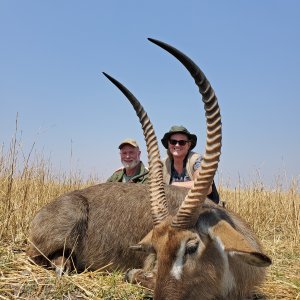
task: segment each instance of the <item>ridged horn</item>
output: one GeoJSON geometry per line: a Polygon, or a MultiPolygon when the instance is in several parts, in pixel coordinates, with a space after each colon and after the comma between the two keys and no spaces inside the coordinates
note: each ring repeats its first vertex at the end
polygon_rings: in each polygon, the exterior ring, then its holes
{"type": "Polygon", "coordinates": [[[157,140],[153,126],[148,116],[143,107],[133,94],[124,86],[114,78],[104,72],[103,73],[115,86],[119,88],[129,101],[132,105],[135,110],[140,122],[142,127],[147,149],[149,165],[149,186],[150,194],[151,212],[153,219],[154,226],[158,225],[158,224],[169,215],[168,211],[165,194],[163,180],[163,175],[162,162],[161,162],[157,140]]]}
{"type": "Polygon", "coordinates": [[[205,152],[201,164],[201,170],[194,182],[194,187],[190,190],[173,219],[172,224],[173,227],[182,228],[184,229],[193,227],[197,221],[201,205],[204,201],[207,195],[218,167],[218,164],[221,153],[221,141],[222,137],[220,109],[218,103],[217,98],[214,91],[206,77],[199,67],[187,56],[175,48],[165,43],[149,38],[150,41],[159,46],[171,54],[181,62],[190,73],[194,80],[200,91],[206,114],[206,121],[207,131],[205,152]]]}

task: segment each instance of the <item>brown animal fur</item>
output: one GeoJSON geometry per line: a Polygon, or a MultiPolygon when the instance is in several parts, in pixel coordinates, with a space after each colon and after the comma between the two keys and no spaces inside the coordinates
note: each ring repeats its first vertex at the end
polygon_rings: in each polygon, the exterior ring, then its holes
{"type": "MultiPolygon", "coordinates": [[[[104,183],[81,190],[68,193],[54,200],[40,210],[31,223],[29,235],[29,245],[26,253],[39,265],[51,266],[50,260],[61,255],[72,257],[74,267],[78,272],[86,269],[95,270],[107,265],[109,270],[114,269],[142,268],[146,254],[130,250],[129,246],[136,244],[147,232],[151,230],[153,225],[150,213],[149,193],[147,185],[116,183],[104,183]]],[[[166,185],[166,192],[168,196],[170,209],[174,212],[185,197],[187,190],[166,185]]]]}

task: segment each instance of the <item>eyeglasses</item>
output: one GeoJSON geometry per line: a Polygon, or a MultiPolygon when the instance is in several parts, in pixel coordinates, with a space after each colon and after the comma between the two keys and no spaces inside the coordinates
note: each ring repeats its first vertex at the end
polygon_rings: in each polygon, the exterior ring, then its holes
{"type": "Polygon", "coordinates": [[[187,145],[186,144],[190,141],[184,140],[178,140],[170,139],[169,142],[171,145],[176,145],[177,143],[181,146],[187,145]]]}

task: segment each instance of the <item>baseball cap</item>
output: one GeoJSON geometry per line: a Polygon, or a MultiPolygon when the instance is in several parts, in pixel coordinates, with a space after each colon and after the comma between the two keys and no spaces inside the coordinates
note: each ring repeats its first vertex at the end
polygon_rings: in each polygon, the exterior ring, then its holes
{"type": "Polygon", "coordinates": [[[136,148],[140,148],[139,147],[137,143],[134,139],[125,139],[125,140],[121,142],[118,148],[121,149],[122,149],[123,146],[127,144],[132,146],[136,148]]]}

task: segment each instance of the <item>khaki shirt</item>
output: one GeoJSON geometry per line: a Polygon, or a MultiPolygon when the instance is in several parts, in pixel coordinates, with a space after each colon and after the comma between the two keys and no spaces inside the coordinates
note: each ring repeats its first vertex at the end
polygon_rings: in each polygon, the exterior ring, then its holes
{"type": "MultiPolygon", "coordinates": [[[[187,159],[186,166],[186,171],[189,177],[193,180],[194,168],[195,163],[200,156],[201,155],[195,152],[191,151],[189,152],[187,159]]],[[[171,176],[171,168],[172,162],[171,160],[168,156],[167,158],[163,160],[163,179],[164,183],[168,185],[170,184],[171,176]]],[[[212,191],[207,197],[214,202],[218,204],[220,202],[220,198],[216,187],[214,182],[213,180],[212,187],[212,191]]]]}
{"type": "MultiPolygon", "coordinates": [[[[200,155],[198,153],[191,151],[190,152],[187,159],[186,166],[186,171],[189,177],[193,180],[194,168],[195,163],[197,159],[198,159],[200,155]]],[[[163,160],[163,179],[164,183],[169,185],[170,184],[171,176],[171,168],[172,162],[170,158],[168,156],[167,158],[163,160]]]]}

